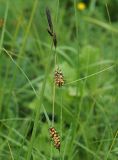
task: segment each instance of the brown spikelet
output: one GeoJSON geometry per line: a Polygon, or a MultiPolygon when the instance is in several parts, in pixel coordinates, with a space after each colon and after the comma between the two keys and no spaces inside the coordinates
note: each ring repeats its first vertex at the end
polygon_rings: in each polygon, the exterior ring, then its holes
{"type": "Polygon", "coordinates": [[[50,135],[53,141],[54,145],[54,147],[60,151],[60,137],[58,133],[56,131],[54,127],[50,127],[52,128],[49,128],[50,135]]]}
{"type": "Polygon", "coordinates": [[[51,17],[51,14],[49,8],[46,8],[46,15],[48,23],[49,28],[47,30],[50,36],[52,37],[53,43],[56,49],[57,43],[56,33],[53,31],[53,25],[51,17]]]}
{"type": "Polygon", "coordinates": [[[55,84],[59,87],[63,86],[64,84],[64,77],[62,72],[58,67],[57,70],[55,72],[55,84]]]}

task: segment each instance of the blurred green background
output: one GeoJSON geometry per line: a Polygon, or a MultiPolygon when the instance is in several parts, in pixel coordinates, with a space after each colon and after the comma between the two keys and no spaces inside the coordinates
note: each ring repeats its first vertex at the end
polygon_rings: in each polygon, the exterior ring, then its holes
{"type": "Polygon", "coordinates": [[[117,66],[118,62],[118,0],[82,0],[23,0],[0,0],[0,160],[89,160],[117,160],[118,156],[118,70],[117,66]],[[51,48],[52,41],[47,31],[48,25],[45,12],[47,6],[50,10],[55,31],[57,36],[57,49],[51,48]],[[61,147],[60,154],[51,141],[49,129],[54,116],[54,126],[59,134],[61,139],[61,147]],[[57,67],[61,69],[64,76],[65,84],[60,88],[54,85],[54,73],[57,67]],[[57,60],[55,63],[55,56],[57,60]]]}

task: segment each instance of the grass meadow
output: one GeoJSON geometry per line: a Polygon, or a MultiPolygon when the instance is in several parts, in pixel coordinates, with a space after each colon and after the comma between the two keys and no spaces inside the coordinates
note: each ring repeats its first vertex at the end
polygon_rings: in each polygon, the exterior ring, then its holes
{"type": "Polygon", "coordinates": [[[118,52],[118,0],[67,0],[0,0],[0,160],[118,160],[118,52]],[[47,6],[49,8],[53,25],[53,32],[56,34],[57,44],[56,48],[54,47],[53,38],[47,31],[49,28],[45,11],[47,6]],[[50,126],[56,129],[55,138],[58,132],[60,144],[60,151],[55,146],[54,136],[52,139],[49,130],[50,126]],[[59,69],[62,73],[61,79],[65,83],[59,87],[56,81],[55,72],[59,69]]]}

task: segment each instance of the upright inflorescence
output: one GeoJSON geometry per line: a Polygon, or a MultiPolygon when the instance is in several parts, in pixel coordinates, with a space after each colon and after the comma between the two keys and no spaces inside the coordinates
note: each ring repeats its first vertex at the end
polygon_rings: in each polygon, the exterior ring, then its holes
{"type": "Polygon", "coordinates": [[[62,72],[61,69],[57,68],[55,72],[55,76],[54,74],[55,78],[55,84],[59,87],[63,86],[64,84],[64,77],[62,72]]]}
{"type": "Polygon", "coordinates": [[[49,128],[50,135],[53,141],[55,148],[59,150],[60,152],[60,137],[58,133],[57,132],[54,127],[50,127],[52,128],[49,128]]]}

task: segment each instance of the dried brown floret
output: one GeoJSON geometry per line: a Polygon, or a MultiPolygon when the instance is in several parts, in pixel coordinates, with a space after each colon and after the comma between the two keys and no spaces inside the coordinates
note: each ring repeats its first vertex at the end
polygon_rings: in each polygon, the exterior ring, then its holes
{"type": "Polygon", "coordinates": [[[49,128],[50,135],[53,141],[55,148],[59,150],[60,152],[60,137],[58,133],[57,132],[54,127],[50,127],[52,128],[49,128]]]}
{"type": "Polygon", "coordinates": [[[63,86],[64,84],[64,77],[62,72],[58,67],[57,70],[55,72],[55,84],[59,87],[63,86]]]}

